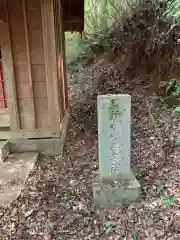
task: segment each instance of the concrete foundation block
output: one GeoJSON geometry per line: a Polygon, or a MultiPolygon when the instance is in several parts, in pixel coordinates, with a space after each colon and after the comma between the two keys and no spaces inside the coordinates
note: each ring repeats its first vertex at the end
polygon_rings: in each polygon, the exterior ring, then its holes
{"type": "Polygon", "coordinates": [[[93,193],[95,205],[97,208],[106,207],[116,207],[132,203],[139,199],[140,193],[140,185],[136,178],[134,177],[133,177],[129,179],[118,179],[120,178],[114,179],[109,178],[107,179],[96,179],[93,183],[93,193]]]}
{"type": "Polygon", "coordinates": [[[10,143],[7,141],[0,141],[0,163],[4,162],[8,157],[10,153],[10,143]]]}

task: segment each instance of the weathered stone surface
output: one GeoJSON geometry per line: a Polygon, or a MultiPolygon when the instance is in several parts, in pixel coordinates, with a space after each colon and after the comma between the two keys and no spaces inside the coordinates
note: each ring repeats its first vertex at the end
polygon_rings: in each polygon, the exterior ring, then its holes
{"type": "Polygon", "coordinates": [[[7,141],[1,141],[0,144],[0,163],[4,162],[8,157],[8,156],[10,153],[10,143],[7,141]]]}
{"type": "Polygon", "coordinates": [[[0,206],[9,204],[16,200],[24,186],[26,180],[29,174],[33,168],[39,155],[39,153],[35,152],[30,152],[28,153],[17,153],[11,154],[9,155],[7,160],[4,162],[0,164],[0,206]]]}
{"type": "Polygon", "coordinates": [[[96,207],[100,207],[103,206],[108,207],[112,207],[119,206],[123,204],[127,204],[137,200],[140,194],[140,186],[138,182],[130,169],[131,167],[131,146],[130,142],[131,126],[131,97],[126,94],[119,94],[117,95],[104,95],[98,96],[98,129],[99,151],[99,160],[100,178],[93,182],[93,191],[94,199],[96,207]]]}
{"type": "Polygon", "coordinates": [[[114,179],[96,179],[93,183],[93,194],[94,198],[95,206],[100,208],[103,207],[117,207],[126,204],[130,204],[138,199],[140,194],[140,185],[132,173],[130,173],[128,177],[128,179],[121,177],[114,179]]]}
{"type": "Polygon", "coordinates": [[[101,178],[110,176],[115,175],[121,173],[128,173],[130,169],[130,132],[131,110],[131,97],[126,94],[122,94],[118,95],[104,95],[98,96],[98,126],[99,152],[100,176],[101,178]]]}

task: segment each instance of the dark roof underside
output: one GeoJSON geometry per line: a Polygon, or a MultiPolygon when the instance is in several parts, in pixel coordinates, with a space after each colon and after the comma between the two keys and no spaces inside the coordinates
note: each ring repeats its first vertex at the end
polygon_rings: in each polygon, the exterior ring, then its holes
{"type": "Polygon", "coordinates": [[[63,15],[64,21],[64,30],[67,31],[74,31],[83,32],[84,28],[84,0],[62,0],[63,15]]]}

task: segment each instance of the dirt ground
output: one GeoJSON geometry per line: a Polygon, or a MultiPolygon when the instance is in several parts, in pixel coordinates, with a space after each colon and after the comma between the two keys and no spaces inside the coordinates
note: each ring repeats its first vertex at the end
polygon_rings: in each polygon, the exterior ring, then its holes
{"type": "Polygon", "coordinates": [[[153,106],[154,111],[152,115],[151,108],[154,102],[149,98],[146,86],[150,83],[138,77],[130,78],[117,72],[113,64],[106,64],[102,58],[85,67],[82,63],[77,66],[71,66],[69,74],[70,81],[69,88],[71,111],[71,120],[66,143],[64,156],[55,158],[41,157],[26,183],[26,187],[16,201],[8,207],[0,208],[0,239],[5,240],[14,239],[59,240],[100,240],[113,239],[140,240],[167,239],[171,240],[180,239],[180,171],[179,148],[175,146],[173,141],[180,130],[179,125],[179,117],[175,117],[172,121],[167,120],[168,113],[157,105],[153,106]],[[136,203],[116,209],[108,209],[96,210],[93,205],[92,190],[92,180],[98,175],[97,136],[97,118],[96,103],[97,95],[107,93],[129,93],[132,97],[132,167],[141,185],[141,199],[136,203]]]}

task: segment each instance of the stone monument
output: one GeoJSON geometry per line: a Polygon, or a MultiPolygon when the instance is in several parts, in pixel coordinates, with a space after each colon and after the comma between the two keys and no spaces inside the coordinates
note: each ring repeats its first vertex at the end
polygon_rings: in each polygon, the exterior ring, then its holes
{"type": "Polygon", "coordinates": [[[119,206],[123,204],[129,204],[132,202],[137,200],[140,194],[140,185],[133,174],[131,170],[131,100],[131,96],[126,94],[111,95],[98,95],[98,130],[99,152],[99,160],[100,178],[96,179],[93,183],[93,192],[95,204],[96,207],[110,207],[119,206]]]}

